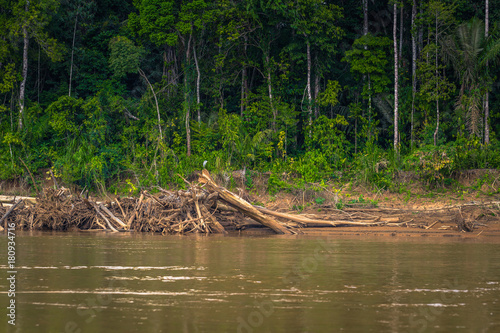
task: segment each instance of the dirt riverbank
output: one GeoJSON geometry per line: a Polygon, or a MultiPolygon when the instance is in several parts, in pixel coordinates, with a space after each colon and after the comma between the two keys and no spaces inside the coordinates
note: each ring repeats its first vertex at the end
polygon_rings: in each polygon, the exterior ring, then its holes
{"type": "MultiPolygon", "coordinates": [[[[458,238],[500,242],[500,195],[497,187],[498,173],[487,172],[490,181],[483,181],[485,172],[474,171],[459,179],[454,187],[429,188],[418,182],[403,186],[398,192],[367,188],[359,185],[334,183],[297,189],[287,189],[271,195],[267,192],[265,180],[255,181],[253,188],[233,187],[232,191],[280,224],[284,225],[292,234],[319,235],[339,237],[369,237],[416,238],[421,237],[452,239],[458,238]]],[[[5,218],[2,224],[14,221],[18,229],[39,230],[135,231],[168,233],[213,232],[213,226],[205,220],[215,218],[214,223],[218,221],[227,232],[245,235],[256,235],[271,234],[275,232],[240,211],[228,208],[220,193],[208,192],[194,181],[192,191],[168,191],[152,194],[146,191],[141,194],[141,199],[134,197],[123,198],[110,194],[97,198],[82,198],[80,194],[68,190],[60,192],[51,190],[42,195],[37,203],[25,203],[5,218]]],[[[18,199],[14,195],[11,203],[4,200],[0,207],[1,219],[18,199]]]]}

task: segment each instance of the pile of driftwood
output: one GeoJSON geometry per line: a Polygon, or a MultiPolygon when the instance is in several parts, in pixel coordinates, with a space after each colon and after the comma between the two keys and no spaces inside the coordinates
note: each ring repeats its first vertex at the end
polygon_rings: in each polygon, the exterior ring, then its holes
{"type": "Polygon", "coordinates": [[[0,196],[0,232],[13,222],[17,229],[36,230],[106,230],[114,232],[131,231],[184,234],[191,233],[224,233],[228,230],[241,229],[249,227],[268,227],[278,234],[294,234],[307,227],[369,226],[377,225],[432,228],[439,220],[448,219],[457,224],[458,230],[471,231],[479,224],[478,216],[492,215],[484,213],[487,206],[483,207],[481,214],[466,214],[466,209],[477,209],[477,204],[454,206],[436,210],[415,211],[386,208],[360,209],[356,208],[340,210],[333,209],[327,214],[293,214],[275,211],[251,204],[239,196],[216,184],[207,171],[203,170],[199,177],[198,182],[188,183],[188,190],[170,191],[159,189],[160,193],[152,194],[144,190],[138,198],[117,198],[100,202],[81,195],[75,195],[65,188],[53,189],[45,189],[37,198],[0,196]]]}
{"type": "Polygon", "coordinates": [[[278,234],[296,234],[301,227],[333,226],[344,225],[375,225],[387,222],[371,221],[353,221],[352,217],[344,214],[345,218],[333,220],[327,220],[272,211],[262,207],[254,206],[239,196],[216,184],[207,171],[203,170],[197,183],[189,183],[188,190],[170,191],[161,189],[154,195],[143,190],[139,198],[118,198],[102,202],[91,200],[80,195],[75,195],[65,188],[55,189],[47,188],[38,198],[24,197],[0,197],[0,231],[9,223],[14,222],[17,229],[36,230],[68,230],[75,229],[86,230],[133,231],[167,233],[225,233],[227,229],[249,226],[248,218],[261,225],[271,229],[278,234]]]}

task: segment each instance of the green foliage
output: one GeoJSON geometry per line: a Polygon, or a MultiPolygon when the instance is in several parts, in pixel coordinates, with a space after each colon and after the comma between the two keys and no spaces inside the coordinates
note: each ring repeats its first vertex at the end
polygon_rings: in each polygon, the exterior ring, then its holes
{"type": "Polygon", "coordinates": [[[317,101],[321,106],[334,106],[338,104],[338,96],[341,90],[341,87],[338,81],[336,81],[328,80],[327,85],[324,91],[319,94],[317,101]]]}
{"type": "Polygon", "coordinates": [[[448,184],[456,173],[466,168],[499,168],[500,155],[496,135],[500,127],[498,111],[500,93],[495,80],[498,76],[499,30],[493,23],[500,15],[500,6],[490,6],[490,31],[487,39],[484,33],[482,2],[417,1],[419,16],[413,28],[409,19],[403,19],[403,52],[400,61],[400,126],[402,143],[414,132],[416,150],[401,149],[401,159],[395,158],[387,148],[392,137],[393,60],[391,18],[383,19],[387,3],[375,1],[369,5],[376,15],[370,17],[371,34],[360,36],[363,26],[361,8],[350,3],[334,3],[317,0],[277,1],[136,0],[115,6],[107,2],[59,2],[51,0],[20,2],[4,0],[0,12],[0,106],[0,178],[28,178],[27,170],[35,174],[41,169],[51,167],[66,182],[102,192],[111,185],[117,191],[136,193],[146,187],[186,186],[178,174],[187,177],[200,170],[205,160],[210,171],[222,174],[246,168],[246,188],[255,188],[253,171],[271,173],[267,189],[272,193],[318,188],[321,181],[333,178],[356,180],[380,189],[398,190],[397,173],[402,170],[416,172],[431,185],[448,184]],[[420,31],[423,37],[419,42],[418,76],[417,92],[413,101],[412,82],[411,35],[420,31]],[[27,69],[23,131],[17,130],[22,73],[26,63],[27,69]],[[491,141],[485,146],[485,93],[489,95],[491,141]],[[436,126],[435,103],[439,101],[440,125],[438,147],[430,147],[436,126]],[[136,75],[139,66],[147,75],[158,100],[159,118],[151,89],[136,75]],[[29,38],[28,60],[23,57],[24,26],[29,38]],[[185,125],[191,128],[191,156],[187,156],[188,137],[185,125]],[[311,106],[309,102],[308,84],[311,88],[311,106]],[[196,121],[198,109],[202,120],[196,121]]]}
{"type": "Polygon", "coordinates": [[[390,171],[391,166],[387,157],[392,155],[384,151],[378,146],[376,144],[368,142],[364,150],[357,154],[353,160],[353,169],[356,174],[352,177],[363,183],[371,184],[382,189],[389,189],[392,184],[392,173],[390,171]]]}
{"type": "Polygon", "coordinates": [[[142,48],[135,46],[133,42],[126,37],[120,36],[116,36],[110,40],[109,44],[111,52],[109,61],[109,65],[113,72],[115,77],[119,79],[123,77],[128,73],[137,72],[141,58],[144,52],[142,48]]]}
{"type": "Polygon", "coordinates": [[[364,75],[370,77],[365,83],[363,87],[363,96],[367,97],[376,93],[381,93],[387,90],[390,80],[388,65],[390,58],[390,46],[392,42],[388,37],[376,37],[370,34],[367,34],[355,40],[351,50],[345,52],[345,56],[342,60],[348,62],[351,67],[351,71],[360,77],[364,75]]]}
{"type": "Polygon", "coordinates": [[[321,205],[325,202],[325,198],[320,197],[316,197],[318,198],[315,198],[315,203],[319,205],[321,205]]]}
{"type": "Polygon", "coordinates": [[[81,131],[84,119],[85,119],[85,114],[83,110],[83,100],[67,96],[63,96],[51,104],[47,109],[50,119],[49,123],[57,135],[62,138],[64,137],[68,138],[68,135],[75,135],[81,131]]]}
{"type": "Polygon", "coordinates": [[[452,152],[448,147],[428,145],[420,148],[407,157],[405,163],[410,169],[414,170],[426,181],[431,185],[435,185],[441,183],[450,176],[453,169],[453,163],[452,152]]]}
{"type": "Polygon", "coordinates": [[[348,154],[348,149],[349,144],[345,136],[345,132],[341,130],[341,127],[347,126],[348,124],[345,118],[338,114],[335,119],[329,119],[325,116],[321,116],[314,121],[310,129],[311,136],[306,136],[306,146],[311,150],[315,150],[321,153],[322,156],[326,157],[330,165],[334,169],[341,170],[346,162],[348,154]]]}
{"type": "Polygon", "coordinates": [[[301,176],[304,181],[309,183],[321,181],[322,179],[329,178],[333,171],[331,164],[330,164],[326,155],[320,151],[316,150],[312,150],[306,152],[298,161],[292,164],[292,170],[301,176]]]}

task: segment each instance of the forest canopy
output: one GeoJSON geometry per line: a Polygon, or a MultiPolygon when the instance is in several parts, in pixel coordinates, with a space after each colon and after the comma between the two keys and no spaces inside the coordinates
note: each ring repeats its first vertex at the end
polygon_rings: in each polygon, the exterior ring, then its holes
{"type": "Polygon", "coordinates": [[[390,189],[394,173],[411,170],[431,181],[438,181],[461,169],[500,167],[500,83],[500,0],[352,1],[296,0],[193,0],[189,1],[147,0],[120,1],[100,0],[40,0],[22,1],[0,0],[0,179],[24,179],[48,169],[65,182],[105,192],[125,181],[131,188],[183,184],[178,175],[188,175],[205,163],[211,170],[239,170],[270,171],[269,189],[280,186],[282,174],[292,174],[303,182],[319,182],[330,179],[354,179],[390,189]]]}

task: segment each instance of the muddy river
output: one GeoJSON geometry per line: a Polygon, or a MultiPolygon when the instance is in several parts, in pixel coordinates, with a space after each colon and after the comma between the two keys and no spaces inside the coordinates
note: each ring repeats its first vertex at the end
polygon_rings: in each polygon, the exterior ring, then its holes
{"type": "MultiPolygon", "coordinates": [[[[9,280],[6,272],[1,286],[2,320],[0,332],[306,332],[500,332],[500,248],[499,244],[457,239],[414,239],[332,238],[316,236],[168,236],[135,234],[53,233],[23,233],[18,231],[15,242],[15,296],[9,294],[9,280]],[[15,326],[8,323],[9,301],[15,299],[15,326]]],[[[9,271],[6,236],[0,237],[0,266],[4,272],[9,271]]]]}

